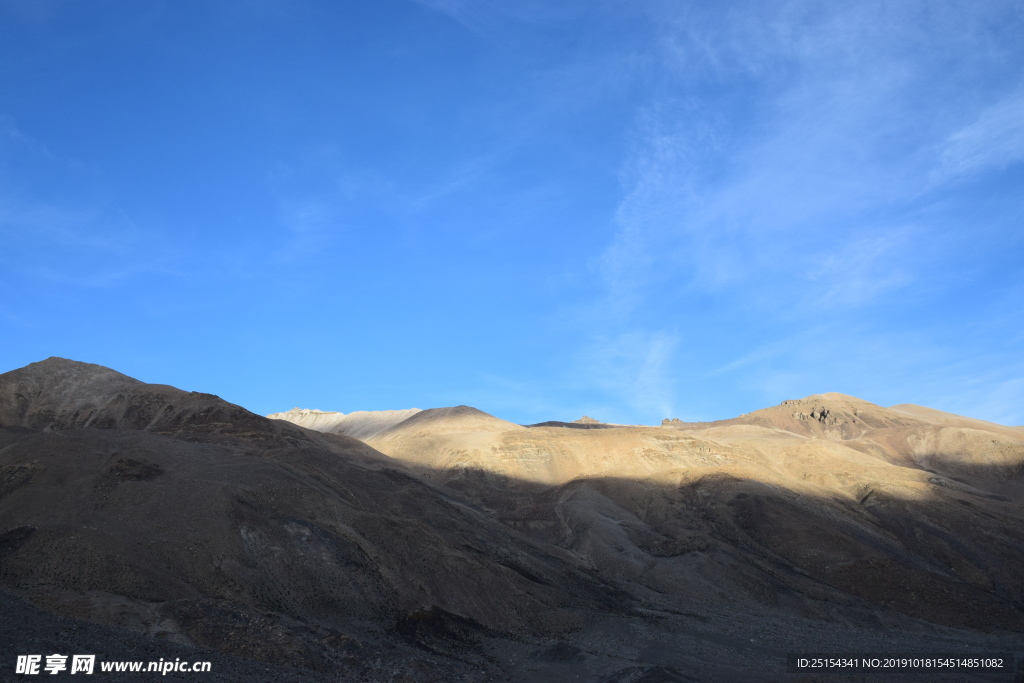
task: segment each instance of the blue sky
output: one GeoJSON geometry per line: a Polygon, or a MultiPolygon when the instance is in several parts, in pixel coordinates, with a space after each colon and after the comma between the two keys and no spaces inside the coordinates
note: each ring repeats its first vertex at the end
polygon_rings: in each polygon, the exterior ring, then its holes
{"type": "Polygon", "coordinates": [[[522,423],[589,415],[608,421],[654,423],[665,417],[716,420],[817,392],[840,391],[886,405],[908,401],[1008,424],[1024,424],[1024,5],[1019,2],[688,2],[681,0],[380,0],[370,3],[282,0],[201,2],[0,0],[0,371],[55,355],[104,364],[146,381],[211,392],[263,414],[296,406],[345,411],[469,404],[522,423]]]}

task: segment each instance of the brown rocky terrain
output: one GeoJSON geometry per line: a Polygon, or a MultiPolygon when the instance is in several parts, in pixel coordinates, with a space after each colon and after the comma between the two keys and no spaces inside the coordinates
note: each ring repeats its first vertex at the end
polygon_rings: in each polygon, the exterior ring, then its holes
{"type": "Polygon", "coordinates": [[[1017,430],[909,406],[890,409],[836,394],[814,396],[717,423],[671,423],[660,427],[514,425],[467,406],[418,411],[402,419],[361,416],[366,441],[258,416],[213,396],[139,382],[101,366],[51,359],[0,376],[0,597],[20,626],[0,629],[7,653],[59,647],[60,637],[87,644],[105,659],[153,659],[184,651],[219,663],[221,680],[282,680],[305,671],[310,680],[728,681],[786,679],[785,652],[1024,652],[1024,497],[1024,440],[1017,430]]]}

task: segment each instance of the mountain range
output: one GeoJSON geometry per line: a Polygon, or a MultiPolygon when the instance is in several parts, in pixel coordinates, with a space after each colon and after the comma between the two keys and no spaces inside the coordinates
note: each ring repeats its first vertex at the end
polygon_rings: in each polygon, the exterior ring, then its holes
{"type": "Polygon", "coordinates": [[[719,422],[635,426],[553,422],[521,426],[466,406],[341,414],[300,408],[262,417],[214,396],[144,383],[102,366],[52,358],[0,375],[0,598],[9,617],[0,632],[7,653],[35,652],[72,642],[113,659],[154,659],[178,652],[215,662],[208,680],[606,681],[811,680],[786,672],[786,652],[1024,652],[1024,430],[910,405],[884,407],[842,394],[818,394],[719,422]]]}

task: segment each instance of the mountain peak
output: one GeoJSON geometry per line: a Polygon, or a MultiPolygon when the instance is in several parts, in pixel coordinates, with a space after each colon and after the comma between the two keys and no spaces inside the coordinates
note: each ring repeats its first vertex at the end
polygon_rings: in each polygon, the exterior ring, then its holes
{"type": "Polygon", "coordinates": [[[62,430],[86,428],[144,430],[167,434],[241,434],[250,440],[275,440],[282,428],[214,395],[185,391],[166,385],[145,383],[103,366],[56,357],[52,357],[0,375],[0,425],[48,430],[62,430]]]}
{"type": "Polygon", "coordinates": [[[26,379],[31,378],[39,380],[54,380],[65,381],[74,379],[85,380],[115,379],[135,383],[141,382],[105,366],[58,357],[52,356],[44,360],[31,363],[21,368],[5,373],[0,376],[16,375],[26,379]]]}

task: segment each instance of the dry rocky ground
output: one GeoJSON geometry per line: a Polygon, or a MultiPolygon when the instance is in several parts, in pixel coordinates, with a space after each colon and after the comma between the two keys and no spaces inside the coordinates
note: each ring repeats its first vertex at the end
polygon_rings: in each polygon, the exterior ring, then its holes
{"type": "MultiPolygon", "coordinates": [[[[822,678],[786,673],[785,653],[1024,652],[1024,431],[907,405],[885,408],[840,394],[822,394],[713,424],[670,421],[659,427],[608,426],[591,421],[519,426],[467,407],[340,415],[300,409],[263,418],[213,396],[142,383],[103,367],[54,358],[0,375],[0,593],[3,648],[0,676],[11,676],[16,653],[93,652],[108,660],[187,656],[214,661],[214,680],[561,681],[863,680],[858,676],[822,678]]],[[[884,680],[1015,680],[1006,673],[987,676],[909,674],[884,680]]]]}

